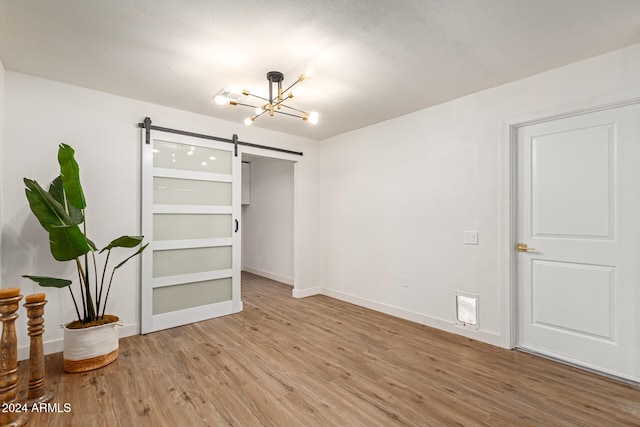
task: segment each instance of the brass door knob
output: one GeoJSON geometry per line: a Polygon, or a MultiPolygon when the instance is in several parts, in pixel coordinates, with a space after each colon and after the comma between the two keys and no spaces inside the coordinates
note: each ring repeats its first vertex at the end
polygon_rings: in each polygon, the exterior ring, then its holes
{"type": "Polygon", "coordinates": [[[519,252],[523,252],[532,251],[536,249],[534,248],[529,248],[526,243],[517,243],[517,251],[519,252]]]}

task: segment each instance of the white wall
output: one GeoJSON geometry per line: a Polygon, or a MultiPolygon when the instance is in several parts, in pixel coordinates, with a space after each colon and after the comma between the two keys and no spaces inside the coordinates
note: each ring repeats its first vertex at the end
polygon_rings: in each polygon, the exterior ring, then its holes
{"type": "MultiPolygon", "coordinates": [[[[48,182],[57,172],[55,157],[57,143],[64,141],[76,148],[88,201],[88,220],[96,243],[103,244],[115,235],[140,231],[139,132],[135,124],[148,114],[155,124],[223,136],[237,133],[241,140],[302,151],[306,154],[294,165],[294,267],[295,297],[323,293],[498,345],[501,314],[500,273],[502,269],[499,239],[501,211],[501,121],[519,115],[606,101],[614,95],[638,94],[640,87],[640,44],[624,49],[326,140],[320,143],[237,124],[11,72],[6,72],[4,142],[0,219],[2,230],[2,285],[22,287],[25,294],[42,290],[20,276],[31,272],[67,276],[74,270],[51,260],[44,233],[28,210],[21,180],[25,176],[48,182]],[[453,294],[456,289],[480,294],[480,332],[455,329],[453,294]],[[461,239],[464,230],[478,230],[480,245],[464,246],[461,239]],[[409,276],[409,288],[400,287],[400,274],[409,276]]],[[[130,326],[124,334],[137,333],[139,318],[139,262],[122,269],[110,305],[130,326]]],[[[47,353],[60,350],[61,331],[57,326],[74,317],[66,293],[48,291],[45,340],[47,353]]],[[[26,354],[26,322],[23,309],[18,324],[21,354],[26,354]]],[[[256,149],[247,149],[252,155],[270,154],[256,149]]]]}
{"type": "Polygon", "coordinates": [[[244,270],[285,283],[293,285],[294,281],[294,265],[293,236],[294,222],[293,218],[294,208],[294,163],[290,161],[264,158],[251,161],[251,204],[243,206],[243,256],[242,261],[244,270]]]}
{"type": "MultiPolygon", "coordinates": [[[[0,224],[2,224],[3,214],[3,208],[4,204],[2,194],[3,194],[4,168],[5,157],[3,153],[4,145],[4,129],[5,107],[5,70],[2,62],[0,59],[0,224]]],[[[2,233],[0,233],[0,272],[2,268],[2,233]]],[[[2,274],[0,274],[0,287],[2,287],[2,274]]]]}
{"type": "Polygon", "coordinates": [[[503,86],[477,93],[431,108],[322,141],[320,178],[321,186],[321,288],[315,291],[495,344],[500,344],[501,298],[500,218],[502,209],[500,181],[505,162],[501,162],[501,121],[517,115],[558,108],[572,110],[575,105],[596,105],[616,96],[637,96],[640,89],[640,44],[503,86]],[[479,332],[473,332],[455,327],[455,289],[479,294],[479,332]],[[479,231],[479,246],[468,246],[463,244],[464,230],[479,231]],[[409,276],[409,287],[400,286],[400,275],[409,276]]]}
{"type": "MultiPolygon", "coordinates": [[[[300,212],[310,223],[297,234],[295,243],[299,253],[299,287],[316,287],[318,273],[312,260],[317,259],[317,181],[317,142],[203,116],[16,73],[6,72],[6,90],[3,199],[2,222],[2,277],[4,285],[21,286],[23,295],[43,290],[24,278],[22,274],[39,274],[75,278],[70,264],[53,261],[48,248],[46,235],[31,213],[24,194],[23,177],[33,178],[44,184],[55,177],[58,170],[56,156],[58,143],[65,142],[75,148],[87,201],[87,220],[91,237],[99,247],[118,235],[140,233],[140,130],[135,125],[148,115],[156,125],[227,137],[238,134],[240,140],[304,152],[298,170],[304,190],[311,199],[309,205],[299,204],[300,212]]],[[[136,334],[139,330],[140,300],[139,259],[118,271],[107,310],[122,317],[128,326],[120,335],[136,334]]],[[[61,351],[62,330],[57,326],[74,319],[73,308],[67,290],[47,290],[45,352],[61,351]]],[[[26,322],[22,313],[18,323],[20,354],[24,358],[27,344],[26,322]]]]}

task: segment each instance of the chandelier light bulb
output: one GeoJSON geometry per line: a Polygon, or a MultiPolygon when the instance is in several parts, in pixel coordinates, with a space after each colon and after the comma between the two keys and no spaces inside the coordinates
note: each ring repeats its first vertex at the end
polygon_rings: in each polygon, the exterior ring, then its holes
{"type": "Polygon", "coordinates": [[[305,72],[304,74],[305,78],[309,78],[313,76],[314,74],[314,69],[312,68],[308,68],[305,72]]]}
{"type": "Polygon", "coordinates": [[[264,111],[263,107],[256,107],[254,111],[255,111],[256,114],[260,114],[264,111]]]}
{"type": "Polygon", "coordinates": [[[250,126],[253,122],[255,119],[253,117],[249,117],[244,120],[244,124],[247,126],[250,126]]]}
{"type": "Polygon", "coordinates": [[[309,123],[313,124],[317,124],[318,123],[319,115],[317,112],[313,112],[309,113],[309,120],[308,118],[309,123]]]}
{"type": "Polygon", "coordinates": [[[219,94],[214,97],[214,102],[218,105],[224,105],[229,104],[229,102],[228,98],[223,95],[219,94]]]}
{"type": "Polygon", "coordinates": [[[292,93],[292,96],[295,97],[301,96],[304,92],[304,87],[300,86],[300,87],[295,88],[292,93]]]}

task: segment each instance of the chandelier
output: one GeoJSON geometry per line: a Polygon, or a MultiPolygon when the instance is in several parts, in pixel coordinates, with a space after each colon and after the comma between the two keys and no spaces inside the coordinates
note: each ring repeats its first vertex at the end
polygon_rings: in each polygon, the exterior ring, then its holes
{"type": "Polygon", "coordinates": [[[284,103],[297,96],[301,95],[303,87],[298,86],[293,90],[294,86],[313,75],[313,69],[309,68],[305,73],[300,75],[297,80],[284,90],[282,88],[282,83],[284,79],[284,73],[277,71],[269,71],[266,75],[269,85],[269,93],[268,98],[252,93],[248,90],[244,89],[240,90],[236,89],[222,89],[214,98],[215,103],[219,105],[229,105],[250,107],[254,109],[255,114],[243,120],[245,125],[250,125],[259,117],[265,114],[272,116],[276,114],[281,114],[299,118],[309,123],[314,124],[318,123],[318,113],[305,111],[290,106],[284,103]],[[248,98],[254,98],[261,105],[252,105],[243,101],[248,98]]]}

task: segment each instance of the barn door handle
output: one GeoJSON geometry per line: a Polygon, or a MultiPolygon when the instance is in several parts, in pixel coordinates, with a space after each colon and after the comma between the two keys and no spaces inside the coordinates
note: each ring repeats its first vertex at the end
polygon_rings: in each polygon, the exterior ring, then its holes
{"type": "Polygon", "coordinates": [[[235,231],[233,231],[237,233],[239,228],[239,223],[237,219],[235,219],[235,231]]]}
{"type": "Polygon", "coordinates": [[[518,243],[517,246],[517,251],[520,252],[524,252],[533,251],[536,249],[534,248],[529,248],[527,244],[525,243],[518,243]]]}

